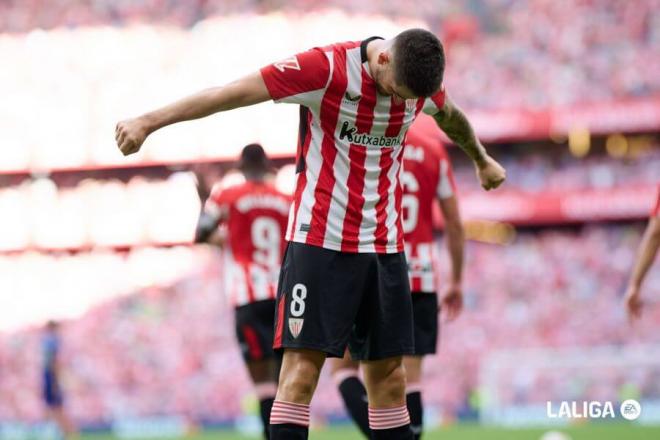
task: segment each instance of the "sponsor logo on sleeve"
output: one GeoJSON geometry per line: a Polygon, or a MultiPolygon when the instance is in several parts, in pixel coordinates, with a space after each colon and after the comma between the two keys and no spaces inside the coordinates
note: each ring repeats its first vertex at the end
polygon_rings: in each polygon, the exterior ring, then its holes
{"type": "Polygon", "coordinates": [[[297,58],[294,56],[275,63],[272,65],[281,72],[283,72],[287,69],[300,71],[301,69],[300,65],[297,58]]]}

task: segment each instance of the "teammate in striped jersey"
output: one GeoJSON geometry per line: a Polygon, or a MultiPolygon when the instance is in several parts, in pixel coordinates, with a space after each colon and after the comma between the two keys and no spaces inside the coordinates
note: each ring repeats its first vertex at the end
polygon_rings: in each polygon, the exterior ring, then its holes
{"type": "Polygon", "coordinates": [[[243,148],[238,166],[245,177],[245,182],[225,189],[214,188],[200,216],[195,237],[196,242],[210,242],[222,246],[225,252],[224,283],[230,302],[235,307],[235,328],[242,354],[260,402],[260,411],[264,427],[264,438],[269,438],[268,427],[270,414],[276,391],[279,371],[279,363],[272,347],[275,310],[275,295],[282,256],[285,248],[284,232],[287,222],[290,198],[265,181],[265,177],[269,169],[268,159],[261,145],[251,144],[243,148]],[[220,225],[225,226],[224,234],[216,235],[220,225]]]}
{"type": "MultiPolygon", "coordinates": [[[[420,117],[413,124],[406,137],[403,170],[401,178],[404,192],[402,201],[405,248],[413,301],[415,349],[413,355],[403,357],[407,378],[407,391],[406,398],[411,420],[411,429],[415,439],[421,438],[423,409],[420,384],[423,356],[436,353],[438,334],[438,310],[437,286],[438,274],[436,248],[433,235],[433,208],[437,199],[444,219],[445,238],[451,260],[451,275],[446,284],[442,302],[449,320],[453,320],[462,310],[462,277],[464,245],[464,234],[458,207],[451,163],[441,140],[439,131],[427,117],[420,117]]],[[[366,436],[370,436],[365,388],[358,376],[358,363],[346,356],[342,359],[334,360],[332,367],[333,375],[345,404],[351,416],[366,436]]]]}
{"type": "Polygon", "coordinates": [[[363,361],[369,400],[369,418],[375,439],[411,439],[408,412],[405,403],[405,376],[401,356],[413,353],[412,305],[404,251],[401,215],[402,190],[399,179],[405,134],[411,123],[421,111],[433,116],[445,133],[471,157],[484,189],[496,188],[505,178],[505,170],[487,154],[462,111],[446,96],[443,88],[444,54],[440,41],[430,32],[413,28],[387,40],[378,37],[316,48],[273,64],[224,87],[208,89],[150,113],[118,123],[115,134],[118,147],[126,155],[137,152],[149,134],[164,126],[270,100],[300,105],[297,182],[286,235],[288,243],[280,276],[274,347],[285,350],[278,391],[271,415],[272,439],[304,439],[308,436],[309,406],[325,357],[342,357],[348,343],[355,358],[363,361]]]}
{"type": "Polygon", "coordinates": [[[660,246],[660,183],[658,186],[658,197],[654,208],[651,212],[650,218],[637,254],[629,284],[625,295],[625,299],[628,315],[631,321],[640,317],[642,312],[643,302],[641,299],[641,287],[645,277],[654,261],[655,257],[660,246]]]}

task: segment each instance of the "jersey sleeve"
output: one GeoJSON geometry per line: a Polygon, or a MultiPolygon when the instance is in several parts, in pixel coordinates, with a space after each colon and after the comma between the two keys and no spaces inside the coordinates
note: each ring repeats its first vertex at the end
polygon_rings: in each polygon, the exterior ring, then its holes
{"type": "Polygon", "coordinates": [[[446,94],[444,86],[442,86],[440,91],[430,97],[424,99],[424,104],[422,110],[424,113],[432,116],[439,112],[444,106],[446,94]]]}
{"type": "Polygon", "coordinates": [[[436,193],[437,197],[441,199],[447,199],[456,195],[456,186],[451,163],[448,157],[445,155],[440,157],[439,162],[439,175],[436,193]]]}
{"type": "Polygon", "coordinates": [[[261,69],[261,74],[270,95],[274,101],[307,105],[312,92],[324,89],[327,85],[330,73],[330,64],[328,58],[321,49],[315,48],[269,65],[261,69]]]}
{"type": "Polygon", "coordinates": [[[212,190],[210,195],[205,204],[204,209],[204,214],[210,217],[214,222],[218,222],[222,217],[226,217],[229,211],[229,203],[227,191],[220,188],[218,184],[212,190]]]}

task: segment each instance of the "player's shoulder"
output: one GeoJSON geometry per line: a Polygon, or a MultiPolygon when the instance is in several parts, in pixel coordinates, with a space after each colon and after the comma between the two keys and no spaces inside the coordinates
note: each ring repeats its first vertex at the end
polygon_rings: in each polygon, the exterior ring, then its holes
{"type": "Polygon", "coordinates": [[[219,182],[214,185],[211,192],[211,198],[217,202],[221,202],[226,203],[230,202],[234,199],[239,196],[247,190],[246,182],[240,182],[228,184],[227,183],[219,182]]]}
{"type": "Polygon", "coordinates": [[[278,189],[276,185],[271,181],[267,180],[258,182],[252,181],[247,181],[241,184],[233,186],[231,189],[231,194],[236,198],[248,195],[265,195],[271,197],[286,199],[290,199],[290,196],[278,189]]]}
{"type": "Polygon", "coordinates": [[[272,182],[267,182],[264,186],[266,192],[272,197],[278,199],[282,202],[289,204],[293,199],[292,195],[286,193],[282,191],[272,182]]]}
{"type": "Polygon", "coordinates": [[[361,40],[357,41],[351,41],[337,42],[318,48],[324,52],[343,51],[353,49],[361,46],[362,42],[361,40]]]}

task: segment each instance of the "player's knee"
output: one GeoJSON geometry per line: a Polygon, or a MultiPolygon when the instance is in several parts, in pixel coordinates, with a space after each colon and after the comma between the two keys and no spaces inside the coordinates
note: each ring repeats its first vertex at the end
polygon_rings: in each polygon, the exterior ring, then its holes
{"type": "Polygon", "coordinates": [[[308,404],[310,402],[318,381],[320,371],[312,363],[299,363],[286,371],[281,375],[278,391],[278,400],[282,400],[291,402],[308,404]]]}
{"type": "Polygon", "coordinates": [[[391,365],[379,375],[373,375],[369,380],[369,385],[368,389],[369,393],[370,404],[378,406],[386,406],[394,404],[398,404],[405,401],[406,375],[405,370],[401,363],[391,365]]]}
{"type": "Polygon", "coordinates": [[[391,402],[397,402],[405,398],[406,378],[406,374],[403,365],[399,365],[391,370],[390,374],[388,375],[383,387],[385,393],[383,397],[384,398],[391,402]]]}

